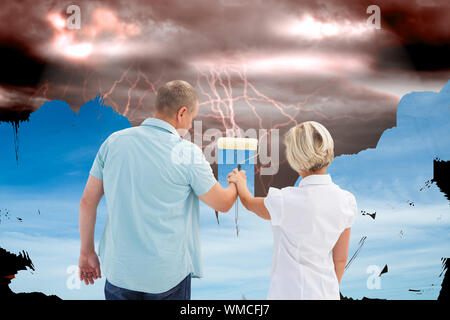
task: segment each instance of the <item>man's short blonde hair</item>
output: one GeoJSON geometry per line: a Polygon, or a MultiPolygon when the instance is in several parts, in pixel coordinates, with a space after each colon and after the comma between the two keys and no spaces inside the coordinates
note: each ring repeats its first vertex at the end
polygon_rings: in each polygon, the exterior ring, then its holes
{"type": "Polygon", "coordinates": [[[162,114],[170,116],[176,113],[182,106],[186,106],[189,113],[192,113],[197,105],[198,101],[198,96],[196,91],[188,82],[181,80],[176,80],[165,83],[165,85],[158,89],[155,106],[156,110],[162,114]]]}
{"type": "Polygon", "coordinates": [[[306,121],[291,128],[286,134],[284,140],[286,147],[286,157],[291,167],[298,172],[314,172],[328,166],[334,158],[334,142],[328,130],[322,125],[315,121],[306,121]]]}

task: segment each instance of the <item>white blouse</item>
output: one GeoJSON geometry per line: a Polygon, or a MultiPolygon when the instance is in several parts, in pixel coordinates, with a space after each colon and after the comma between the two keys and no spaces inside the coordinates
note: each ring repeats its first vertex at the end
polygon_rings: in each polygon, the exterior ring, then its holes
{"type": "Polygon", "coordinates": [[[341,234],[346,228],[350,228],[357,213],[357,206],[355,198],[352,194],[333,183],[329,174],[323,175],[310,175],[301,180],[298,187],[287,187],[280,189],[271,187],[264,202],[270,214],[274,243],[274,249],[271,273],[271,282],[267,299],[340,299],[339,286],[332,257],[332,250],[341,234]]]}

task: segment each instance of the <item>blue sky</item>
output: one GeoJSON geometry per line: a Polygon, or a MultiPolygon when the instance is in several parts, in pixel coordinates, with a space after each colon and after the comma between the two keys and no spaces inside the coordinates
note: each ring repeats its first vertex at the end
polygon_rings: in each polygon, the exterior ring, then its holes
{"type": "Polygon", "coordinates": [[[420,190],[433,176],[433,159],[450,160],[450,138],[449,134],[450,112],[450,82],[439,92],[415,92],[405,95],[399,103],[397,111],[397,125],[383,133],[376,147],[362,151],[355,155],[344,155],[335,159],[329,169],[335,183],[352,192],[356,197],[359,209],[368,212],[377,212],[375,221],[368,216],[358,216],[352,232],[352,253],[358,241],[363,235],[368,237],[357,259],[349,268],[341,289],[343,294],[355,297],[364,296],[395,299],[424,298],[433,299],[437,297],[442,279],[438,278],[441,267],[440,257],[450,257],[450,204],[436,185],[420,190]],[[381,277],[381,290],[370,290],[360,284],[367,278],[367,265],[379,265],[382,269],[386,263],[390,271],[381,277]],[[409,288],[423,290],[421,294],[409,292],[409,288]],[[409,206],[409,201],[414,202],[414,206],[409,206]]]}
{"type": "MultiPolygon", "coordinates": [[[[336,157],[329,170],[335,183],[355,194],[360,209],[370,212],[377,211],[376,219],[359,215],[352,230],[350,255],[355,251],[361,236],[368,237],[358,257],[345,274],[341,287],[342,293],[353,298],[370,297],[396,299],[436,299],[442,279],[438,277],[441,269],[440,258],[450,256],[450,204],[435,185],[422,191],[418,191],[432,176],[432,162],[435,157],[450,161],[450,140],[448,135],[450,116],[450,82],[439,92],[416,92],[404,96],[398,105],[397,126],[384,132],[376,148],[364,150],[357,154],[336,157]],[[367,266],[376,265],[382,268],[386,263],[390,271],[381,277],[381,289],[367,289],[367,266]],[[409,292],[408,288],[422,290],[421,294],[409,292]],[[407,202],[414,201],[414,208],[407,202]]],[[[0,123],[0,138],[3,148],[0,164],[4,169],[0,178],[0,209],[9,209],[11,220],[2,219],[0,226],[0,247],[16,252],[27,249],[36,267],[36,272],[21,271],[10,287],[17,292],[40,291],[69,299],[103,299],[103,280],[90,287],[68,288],[67,282],[72,280],[66,269],[77,264],[79,247],[78,234],[78,205],[89,170],[98,148],[106,137],[113,132],[131,126],[127,119],[95,99],[83,105],[77,115],[64,101],[48,102],[30,116],[30,121],[22,123],[19,130],[19,164],[15,160],[13,130],[10,124],[0,123]],[[20,217],[24,220],[20,223],[15,217],[20,217]]],[[[205,278],[193,281],[193,299],[241,299],[243,294],[247,299],[265,299],[268,290],[272,252],[272,236],[269,224],[240,208],[240,236],[236,237],[234,223],[234,210],[221,215],[221,225],[217,225],[213,210],[201,204],[202,241],[205,278]]],[[[107,212],[104,200],[99,206],[96,230],[96,241],[101,237],[107,212]]]]}

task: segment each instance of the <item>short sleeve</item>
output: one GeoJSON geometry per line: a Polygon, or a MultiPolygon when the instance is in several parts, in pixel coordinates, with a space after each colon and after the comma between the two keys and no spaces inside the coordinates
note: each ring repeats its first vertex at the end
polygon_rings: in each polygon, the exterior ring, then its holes
{"type": "Polygon", "coordinates": [[[103,171],[105,163],[108,150],[108,140],[110,139],[106,139],[101,146],[98,151],[91,168],[89,174],[101,180],[103,180],[103,171]]]}
{"type": "Polygon", "coordinates": [[[191,144],[190,148],[192,151],[191,155],[192,155],[191,161],[189,161],[187,169],[188,169],[190,185],[196,195],[200,196],[208,192],[217,182],[210,164],[206,159],[201,149],[195,144],[191,144]]]}
{"type": "Polygon", "coordinates": [[[351,228],[354,222],[358,211],[357,206],[356,200],[353,194],[349,193],[348,194],[348,199],[349,215],[347,219],[345,228],[351,228]]]}
{"type": "Polygon", "coordinates": [[[271,224],[274,225],[280,225],[281,223],[282,216],[283,210],[283,201],[282,192],[279,188],[270,187],[267,195],[265,199],[264,198],[264,203],[266,207],[269,212],[271,219],[271,224]]]}

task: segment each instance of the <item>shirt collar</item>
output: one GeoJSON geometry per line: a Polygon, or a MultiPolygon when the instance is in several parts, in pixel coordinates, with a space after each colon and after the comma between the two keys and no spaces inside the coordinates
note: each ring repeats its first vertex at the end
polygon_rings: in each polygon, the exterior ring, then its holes
{"type": "Polygon", "coordinates": [[[328,174],[313,174],[315,175],[310,175],[304,178],[300,181],[299,186],[302,186],[312,184],[331,184],[332,182],[331,176],[328,174]]]}
{"type": "Polygon", "coordinates": [[[180,136],[176,129],[169,123],[163,120],[151,117],[146,119],[141,123],[141,125],[152,126],[164,129],[165,130],[176,135],[177,137],[181,137],[180,136]]]}

